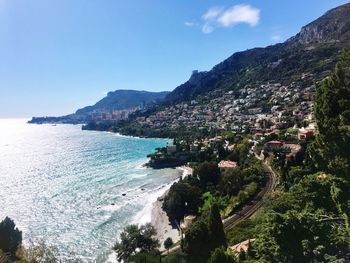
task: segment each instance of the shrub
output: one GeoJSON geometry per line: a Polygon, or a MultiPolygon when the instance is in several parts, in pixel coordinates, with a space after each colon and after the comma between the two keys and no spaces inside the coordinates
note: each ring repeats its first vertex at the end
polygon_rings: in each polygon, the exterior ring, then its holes
{"type": "Polygon", "coordinates": [[[22,232],[17,229],[19,228],[15,228],[15,224],[13,220],[12,220],[8,217],[7,217],[1,222],[0,223],[0,250],[1,250],[5,253],[10,253],[13,257],[20,246],[22,241],[22,232]]]}

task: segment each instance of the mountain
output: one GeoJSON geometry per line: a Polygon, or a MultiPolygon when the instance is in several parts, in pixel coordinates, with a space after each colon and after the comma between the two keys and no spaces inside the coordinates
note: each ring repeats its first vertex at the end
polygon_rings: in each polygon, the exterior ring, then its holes
{"type": "Polygon", "coordinates": [[[296,36],[291,38],[288,42],[295,42],[303,44],[317,43],[328,42],[335,42],[346,41],[350,39],[350,3],[340,6],[329,11],[324,15],[318,19],[303,27],[300,32],[296,36]]]}
{"type": "Polygon", "coordinates": [[[58,122],[63,123],[82,123],[88,121],[91,116],[92,112],[109,112],[119,110],[131,110],[138,107],[142,107],[149,106],[154,104],[159,103],[170,93],[166,91],[160,92],[154,92],[131,90],[115,90],[117,91],[108,92],[107,96],[102,99],[95,104],[91,106],[87,106],[81,109],[79,109],[74,113],[69,115],[57,117],[33,117],[30,123],[54,123],[58,122]]]}
{"type": "Polygon", "coordinates": [[[77,110],[75,114],[86,114],[91,113],[94,111],[101,111],[122,110],[129,109],[141,106],[145,106],[151,103],[156,103],[162,101],[169,92],[163,91],[165,92],[154,92],[131,90],[115,90],[117,91],[110,92],[102,99],[92,106],[88,106],[77,110]]]}
{"type": "Polygon", "coordinates": [[[300,33],[283,43],[270,46],[263,48],[257,48],[235,53],[229,58],[215,66],[212,70],[205,72],[194,71],[192,75],[188,81],[174,89],[171,93],[166,96],[165,100],[167,104],[172,104],[183,101],[187,101],[195,99],[199,95],[204,94],[214,90],[235,90],[248,84],[254,84],[269,81],[278,81],[284,83],[289,83],[297,79],[304,73],[314,74],[316,79],[323,76],[325,71],[332,69],[338,58],[337,56],[340,50],[350,46],[350,2],[329,11],[319,18],[301,29],[300,33]]]}

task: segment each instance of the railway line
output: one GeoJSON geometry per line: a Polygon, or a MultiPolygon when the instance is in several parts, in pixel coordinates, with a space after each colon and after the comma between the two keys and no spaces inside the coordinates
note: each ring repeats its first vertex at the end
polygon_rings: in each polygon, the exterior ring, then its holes
{"type": "MultiPolygon", "coordinates": [[[[247,204],[241,209],[231,216],[223,219],[223,225],[225,230],[229,230],[231,228],[239,222],[247,219],[254,215],[261,207],[264,201],[263,198],[275,188],[276,184],[276,176],[271,167],[264,161],[263,166],[267,176],[267,181],[265,185],[261,191],[247,204]]],[[[169,252],[164,251],[162,254],[164,255],[168,253],[170,254],[179,251],[181,248],[179,244],[169,249],[169,252]]]]}
{"type": "Polygon", "coordinates": [[[224,229],[227,230],[231,228],[240,221],[250,218],[252,215],[256,213],[263,204],[263,197],[274,189],[276,182],[276,176],[270,166],[269,166],[265,163],[263,163],[263,165],[267,175],[267,181],[263,189],[247,204],[240,210],[233,215],[223,220],[224,229]]]}

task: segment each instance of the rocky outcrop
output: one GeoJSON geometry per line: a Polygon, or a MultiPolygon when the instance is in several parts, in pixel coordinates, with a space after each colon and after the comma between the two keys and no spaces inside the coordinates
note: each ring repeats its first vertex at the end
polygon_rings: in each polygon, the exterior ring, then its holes
{"type": "Polygon", "coordinates": [[[302,44],[321,43],[328,43],[344,41],[350,39],[350,3],[336,8],[329,11],[322,16],[318,19],[303,27],[300,32],[294,37],[287,41],[292,43],[295,42],[302,44]]]}

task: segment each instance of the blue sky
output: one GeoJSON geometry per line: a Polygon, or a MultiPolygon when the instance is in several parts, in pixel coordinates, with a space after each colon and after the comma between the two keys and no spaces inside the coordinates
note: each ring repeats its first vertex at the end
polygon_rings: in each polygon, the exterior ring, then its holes
{"type": "Polygon", "coordinates": [[[171,90],[188,79],[193,69],[210,70],[213,66],[237,51],[268,45],[283,41],[297,33],[301,27],[315,19],[331,8],[347,2],[339,0],[296,0],[292,1],[258,0],[246,1],[224,0],[172,0],[33,0],[0,0],[0,117],[24,117],[67,114],[74,112],[77,108],[92,104],[104,96],[105,92],[118,89],[132,89],[156,91],[171,90]]]}

